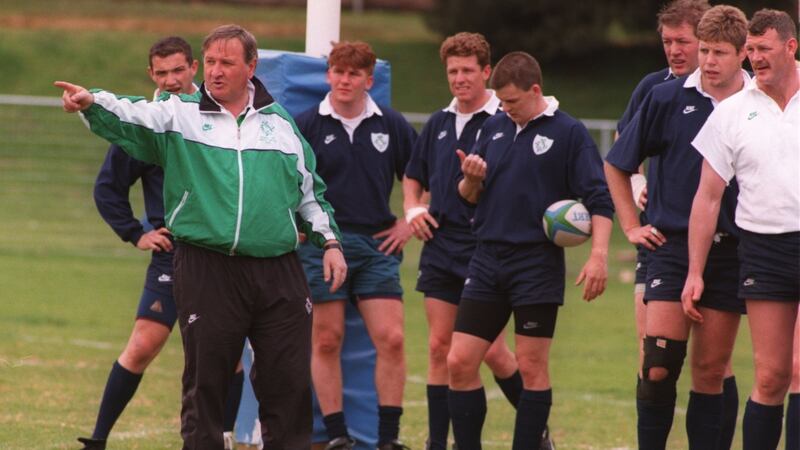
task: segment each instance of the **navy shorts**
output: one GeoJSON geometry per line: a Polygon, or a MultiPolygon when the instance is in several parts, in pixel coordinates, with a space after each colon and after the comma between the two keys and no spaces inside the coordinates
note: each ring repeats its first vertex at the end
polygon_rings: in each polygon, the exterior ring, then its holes
{"type": "MultiPolygon", "coordinates": [[[[698,305],[706,308],[743,314],[746,312],[743,299],[739,298],[737,290],[739,267],[737,252],[738,241],[735,237],[715,235],[703,275],[704,290],[698,305]]],[[[687,236],[684,232],[677,234],[665,234],[667,242],[650,253],[647,258],[647,274],[644,301],[680,301],[688,272],[688,253],[687,236]]]]}
{"type": "Polygon", "coordinates": [[[347,266],[347,276],[342,286],[334,293],[329,292],[330,283],[325,283],[322,262],[323,251],[309,243],[305,243],[299,247],[298,252],[309,283],[312,301],[317,303],[341,300],[363,300],[379,298],[402,299],[402,288],[400,284],[399,268],[402,260],[402,255],[393,254],[388,256],[379,251],[378,247],[383,240],[359,233],[343,232],[341,242],[347,266]]]}
{"type": "Polygon", "coordinates": [[[506,303],[512,307],[539,304],[555,304],[562,305],[564,300],[565,268],[563,248],[558,247],[550,242],[520,245],[501,243],[483,243],[478,244],[469,265],[467,278],[461,298],[479,301],[506,303]]]}
{"type": "Polygon", "coordinates": [[[800,298],[800,232],[796,232],[770,235],[754,233],[742,230],[738,252],[741,263],[739,275],[739,295],[745,299],[766,300],[791,301],[797,302],[800,298]]]}
{"type": "Polygon", "coordinates": [[[425,297],[432,297],[455,305],[459,304],[468,270],[469,262],[475,249],[476,242],[474,236],[469,230],[459,231],[445,230],[441,228],[434,231],[433,238],[425,242],[420,256],[419,271],[416,290],[423,293],[425,297]]]}
{"type": "Polygon", "coordinates": [[[158,322],[172,329],[177,319],[177,310],[173,294],[173,252],[154,252],[147,270],[144,288],[138,305],[136,319],[146,319],[158,322]]]}
{"type": "Polygon", "coordinates": [[[647,271],[647,257],[650,252],[650,250],[643,246],[638,246],[637,250],[635,272],[635,284],[642,284],[646,283],[647,271]]]}

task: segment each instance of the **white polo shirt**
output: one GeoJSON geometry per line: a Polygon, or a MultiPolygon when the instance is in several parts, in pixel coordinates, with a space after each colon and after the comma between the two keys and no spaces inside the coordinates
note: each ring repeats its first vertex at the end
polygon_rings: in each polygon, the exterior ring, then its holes
{"type": "Polygon", "coordinates": [[[735,176],[740,188],[735,221],[740,228],[756,233],[775,234],[800,231],[800,92],[794,94],[783,111],[776,102],[757,87],[757,79],[753,78],[744,89],[720,103],[709,117],[692,143],[714,170],[728,183],[735,176]]]}

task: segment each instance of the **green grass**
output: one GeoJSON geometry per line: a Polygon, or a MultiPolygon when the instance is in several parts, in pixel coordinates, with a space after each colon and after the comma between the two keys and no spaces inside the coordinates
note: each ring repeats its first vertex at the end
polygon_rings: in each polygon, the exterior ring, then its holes
{"type": "MultiPolygon", "coordinates": [[[[101,87],[120,93],[150,95],[153,86],[146,74],[147,50],[152,42],[166,34],[177,33],[185,37],[198,50],[204,35],[215,25],[236,21],[253,30],[262,48],[303,51],[305,20],[302,9],[169,2],[80,0],[38,0],[22,1],[0,0],[0,33],[0,60],[15,70],[0,71],[0,85],[4,93],[58,96],[51,83],[57,79],[70,80],[86,86],[101,87]]],[[[440,37],[426,29],[421,16],[410,13],[369,12],[358,16],[346,10],[342,16],[342,39],[364,39],[372,44],[378,56],[391,62],[393,71],[393,106],[400,111],[430,112],[442,107],[450,98],[438,52],[440,37]]],[[[620,115],[635,84],[644,74],[663,66],[663,57],[657,53],[626,48],[620,48],[577,60],[564,60],[544,65],[545,93],[558,97],[562,108],[577,117],[614,119],[620,115]]]]}
{"type": "MultiPolygon", "coordinates": [[[[77,119],[54,108],[0,107],[0,167],[0,308],[0,440],[2,449],[72,449],[75,436],[90,433],[107,371],[125,343],[129,333],[147,259],[146,255],[119,241],[96,214],[90,191],[107,144],[90,134],[77,119]]],[[[631,302],[631,286],[618,280],[621,271],[630,270],[632,264],[617,256],[628,249],[620,236],[615,234],[610,264],[610,280],[607,293],[597,301],[586,305],[572,284],[588,249],[587,245],[568,251],[567,300],[561,311],[552,354],[552,374],[555,402],[550,421],[560,449],[635,448],[634,378],[636,349],[631,302]]],[[[157,449],[178,447],[181,353],[179,336],[175,335],[147,373],[135,399],[114,429],[115,449],[157,449]]],[[[413,290],[420,245],[414,241],[407,249],[401,275],[406,293],[406,324],[409,377],[402,434],[413,448],[421,448],[426,436],[425,384],[427,330],[420,294],[413,290]]],[[[484,432],[487,448],[509,448],[514,413],[488,376],[489,414],[484,432]]],[[[733,361],[744,400],[752,381],[749,339],[744,325],[733,361]]],[[[683,425],[688,376],[680,382],[681,396],[669,448],[685,448],[683,425]]]]}

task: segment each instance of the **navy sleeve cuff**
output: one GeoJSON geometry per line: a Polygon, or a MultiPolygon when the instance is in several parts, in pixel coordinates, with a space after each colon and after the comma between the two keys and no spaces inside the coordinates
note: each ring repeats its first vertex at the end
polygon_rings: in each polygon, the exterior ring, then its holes
{"type": "Polygon", "coordinates": [[[590,211],[590,215],[594,216],[595,215],[601,216],[613,220],[614,212],[613,208],[605,207],[596,207],[598,208],[594,208],[590,211]]]}

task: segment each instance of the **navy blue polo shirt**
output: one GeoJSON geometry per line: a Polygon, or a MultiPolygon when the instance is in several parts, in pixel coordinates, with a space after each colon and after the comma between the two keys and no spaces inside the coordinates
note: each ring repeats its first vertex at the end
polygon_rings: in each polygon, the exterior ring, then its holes
{"type": "Polygon", "coordinates": [[[342,123],[330,114],[321,114],[318,105],[302,113],[296,119],[297,126],[312,148],[316,156],[316,171],[327,185],[325,197],[335,209],[334,218],[343,231],[372,234],[392,226],[396,219],[389,208],[389,200],[395,178],[401,180],[417,135],[402,115],[390,108],[371,104],[380,111],[367,116],[354,130],[352,142],[342,123]]]}
{"type": "MultiPolygon", "coordinates": [[[[96,179],[93,193],[96,206],[101,216],[121,239],[135,246],[146,230],[142,222],[136,218],[129,197],[130,191],[133,184],[140,179],[144,198],[144,207],[149,225],[154,229],[165,227],[163,199],[163,171],[161,167],[139,161],[131,157],[119,146],[111,145],[96,179]]],[[[174,252],[152,252],[151,261],[147,276],[146,287],[164,295],[172,296],[172,285],[157,280],[162,274],[171,275],[173,271],[172,261],[174,252]]]]}
{"type": "Polygon", "coordinates": [[[474,150],[487,162],[487,173],[474,216],[473,230],[479,241],[518,244],[530,244],[548,241],[542,226],[542,218],[547,207],[559,200],[580,198],[591,214],[612,218],[613,205],[608,191],[598,150],[584,125],[567,114],[557,109],[558,103],[553,97],[546,97],[548,108],[516,134],[517,125],[504,113],[494,115],[486,120],[474,150]]]}
{"type": "Polygon", "coordinates": [[[654,86],[659,84],[677,78],[668,67],[657,72],[653,72],[647,75],[641,80],[632,93],[628,103],[624,112],[617,124],[616,130],[620,134],[632,119],[646,96],[654,86]]]}
{"type": "Polygon", "coordinates": [[[469,207],[461,200],[457,189],[457,185],[462,176],[460,160],[454,150],[460,149],[467,153],[473,148],[478,132],[490,114],[483,110],[476,112],[466,124],[459,137],[456,137],[456,114],[447,110],[442,110],[433,114],[426,124],[417,140],[405,173],[407,177],[418,181],[431,195],[430,214],[437,220],[441,229],[450,228],[469,230],[474,209],[469,207]]]}
{"type": "MultiPolygon", "coordinates": [[[[688,231],[688,223],[692,204],[699,182],[703,158],[690,144],[714,108],[710,98],[700,93],[695,85],[685,86],[688,77],[682,77],[654,86],[646,97],[638,111],[613,146],[607,157],[607,161],[618,169],[632,173],[636,172],[638,167],[646,158],[650,157],[647,182],[648,200],[645,212],[650,223],[663,232],[683,233],[688,231]]],[[[738,230],[733,221],[738,187],[733,181],[726,189],[723,197],[717,230],[738,236],[738,230]]],[[[699,78],[699,71],[691,76],[699,78]]]]}

